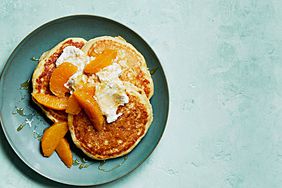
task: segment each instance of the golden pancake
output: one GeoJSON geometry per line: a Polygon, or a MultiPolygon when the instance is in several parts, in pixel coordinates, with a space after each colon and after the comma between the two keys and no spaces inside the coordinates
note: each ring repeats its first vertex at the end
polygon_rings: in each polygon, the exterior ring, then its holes
{"type": "MultiPolygon", "coordinates": [[[[49,83],[51,75],[54,70],[56,66],[55,63],[56,61],[63,51],[64,48],[68,46],[74,46],[81,49],[87,41],[82,38],[68,38],[58,44],[52,49],[42,54],[39,60],[38,66],[36,68],[33,74],[32,80],[32,84],[33,90],[32,94],[36,93],[40,93],[53,95],[49,87],[49,83]]],[[[45,107],[40,104],[33,98],[33,101],[42,109],[49,119],[50,119],[54,122],[62,121],[66,121],[67,119],[67,114],[62,110],[55,110],[45,107]]]]}
{"type": "Polygon", "coordinates": [[[144,92],[136,87],[132,83],[124,82],[127,94],[129,98],[129,102],[125,105],[119,107],[117,112],[122,114],[117,120],[112,123],[106,123],[103,130],[97,131],[91,123],[83,110],[77,115],[68,115],[68,119],[69,129],[71,133],[72,138],[76,146],[82,150],[85,154],[94,159],[100,160],[104,160],[118,157],[122,156],[130,152],[140,141],[144,136],[149,128],[153,119],[152,108],[149,100],[146,96],[144,92]]]}
{"type": "Polygon", "coordinates": [[[133,84],[137,87],[143,89],[147,97],[150,98],[152,97],[154,91],[152,79],[147,67],[146,62],[142,54],[136,50],[133,45],[129,44],[121,37],[116,37],[105,36],[101,37],[98,37],[90,40],[84,45],[82,49],[86,54],[90,56],[94,56],[102,52],[106,49],[118,50],[118,55],[117,62],[122,68],[122,73],[120,77],[121,81],[127,81],[133,84]]]}

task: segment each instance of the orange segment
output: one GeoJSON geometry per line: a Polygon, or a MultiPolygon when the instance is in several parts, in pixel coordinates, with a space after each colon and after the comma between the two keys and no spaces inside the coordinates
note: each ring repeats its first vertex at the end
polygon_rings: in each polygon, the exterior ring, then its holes
{"type": "Polygon", "coordinates": [[[99,71],[103,68],[112,64],[113,60],[115,59],[117,55],[117,51],[115,50],[106,49],[100,54],[96,55],[96,58],[90,62],[85,66],[84,72],[90,74],[91,74],[95,73],[99,71]]]}
{"type": "Polygon", "coordinates": [[[59,143],[57,147],[56,146],[56,151],[60,158],[69,169],[71,167],[73,162],[72,155],[72,154],[69,143],[68,142],[65,138],[62,138],[59,143]]]}
{"type": "Polygon", "coordinates": [[[66,62],[64,62],[56,68],[55,69],[52,73],[50,80],[50,89],[53,94],[59,97],[64,97],[68,90],[64,85],[69,79],[77,70],[77,67],[74,65],[70,63],[66,62]]]}
{"type": "Polygon", "coordinates": [[[35,100],[42,105],[55,110],[65,110],[67,106],[67,103],[68,99],[64,97],[65,98],[61,98],[54,96],[50,95],[41,93],[33,93],[32,95],[35,100]]]}
{"type": "MultiPolygon", "coordinates": [[[[76,98],[72,95],[71,95],[68,100],[67,108],[66,109],[66,113],[69,113],[75,115],[79,114],[79,113],[81,110],[81,108],[76,98]]],[[[84,85],[83,83],[82,88],[78,89],[86,93],[91,96],[94,96],[95,92],[95,87],[91,85],[85,84],[84,85]]]]}
{"type": "Polygon", "coordinates": [[[100,108],[95,100],[92,95],[90,95],[82,90],[76,90],[73,94],[76,99],[87,115],[89,119],[97,131],[103,130],[103,125],[104,127],[105,121],[103,115],[100,109],[100,108]]]}
{"type": "Polygon", "coordinates": [[[45,130],[43,136],[41,140],[41,146],[43,154],[45,157],[49,157],[55,150],[59,144],[60,140],[64,137],[68,130],[68,126],[66,122],[58,122],[53,125],[45,130]]]}
{"type": "Polygon", "coordinates": [[[78,89],[86,93],[91,96],[94,96],[95,94],[95,87],[91,85],[84,84],[82,87],[83,88],[78,89]]]}
{"type": "Polygon", "coordinates": [[[69,113],[75,115],[80,114],[78,113],[82,110],[81,109],[77,101],[73,95],[71,95],[68,100],[66,111],[66,113],[69,113]]]}

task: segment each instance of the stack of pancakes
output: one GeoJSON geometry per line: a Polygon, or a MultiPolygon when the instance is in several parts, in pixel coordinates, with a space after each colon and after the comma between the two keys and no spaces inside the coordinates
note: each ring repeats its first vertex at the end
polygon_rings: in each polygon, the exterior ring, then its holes
{"type": "Polygon", "coordinates": [[[144,58],[133,46],[120,37],[113,37],[105,36],[92,39],[88,41],[81,38],[69,38],[61,42],[52,49],[42,54],[37,67],[34,72],[32,80],[33,89],[33,93],[40,93],[53,95],[49,87],[50,78],[56,66],[56,61],[67,46],[74,46],[80,49],[89,56],[94,49],[97,54],[102,53],[105,49],[117,50],[117,63],[121,65],[122,72],[119,78],[122,80],[129,102],[123,106],[119,106],[117,112],[122,114],[116,121],[106,124],[103,130],[97,131],[91,124],[86,113],[82,110],[79,114],[75,115],[68,114],[63,110],[54,110],[40,104],[33,98],[34,102],[42,109],[49,119],[54,122],[67,121],[72,139],[76,146],[82,150],[85,154],[94,159],[103,160],[122,156],[130,152],[140,141],[144,137],[152,122],[153,118],[152,108],[149,100],[153,94],[153,82],[144,58]]]}

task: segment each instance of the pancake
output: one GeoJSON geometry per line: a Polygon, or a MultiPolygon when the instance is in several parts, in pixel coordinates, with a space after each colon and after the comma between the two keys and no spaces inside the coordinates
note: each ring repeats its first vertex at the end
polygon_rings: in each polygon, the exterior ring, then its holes
{"type": "Polygon", "coordinates": [[[143,89],[147,97],[150,98],[152,97],[154,91],[153,82],[149,71],[147,67],[146,62],[142,54],[132,45],[128,43],[121,37],[116,37],[104,36],[102,37],[98,37],[90,40],[83,46],[82,50],[89,56],[101,53],[103,51],[106,49],[110,49],[117,50],[118,54],[117,63],[121,65],[122,69],[122,73],[120,77],[121,81],[127,81],[133,84],[137,87],[143,89]]]}
{"type": "MultiPolygon", "coordinates": [[[[79,148],[88,156],[97,160],[104,160],[119,157],[125,155],[134,149],[134,148],[145,135],[149,128],[153,119],[153,114],[151,105],[149,100],[152,96],[154,91],[152,79],[147,67],[144,57],[130,44],[120,37],[115,38],[106,36],[93,39],[87,42],[81,38],[69,38],[63,41],[50,50],[42,54],[40,58],[39,63],[34,72],[32,80],[33,91],[32,94],[41,93],[49,95],[53,95],[49,88],[49,84],[52,73],[56,67],[56,61],[67,46],[74,46],[82,50],[87,56],[95,56],[107,49],[112,49],[118,52],[117,58],[113,61],[112,66],[118,69],[109,69],[108,75],[103,78],[101,72],[90,75],[84,74],[81,72],[72,79],[67,85],[72,92],[86,84],[95,84],[95,100],[101,105],[101,100],[112,101],[104,97],[104,84],[115,84],[108,86],[111,90],[117,92],[111,95],[116,97],[115,99],[122,100],[118,97],[124,97],[124,102],[114,108],[115,115],[115,119],[111,119],[108,113],[108,105],[100,107],[103,112],[106,124],[103,126],[103,130],[97,131],[94,127],[83,109],[76,115],[68,114],[63,110],[54,110],[41,105],[33,98],[34,101],[53,122],[68,121],[69,128],[73,142],[79,148]],[[114,80],[109,79],[115,75],[119,75],[114,80]]],[[[106,73],[105,68],[101,69],[106,73]]]]}
{"type": "MultiPolygon", "coordinates": [[[[37,93],[52,94],[49,88],[49,83],[51,75],[55,68],[55,63],[58,58],[61,54],[64,48],[68,46],[74,46],[81,49],[87,41],[82,38],[68,38],[58,44],[52,49],[42,54],[39,60],[39,62],[33,74],[32,80],[32,84],[33,90],[32,94],[37,93]]],[[[67,115],[65,111],[55,110],[48,108],[45,107],[40,104],[33,98],[32,98],[35,103],[41,108],[48,118],[54,122],[63,121],[67,121],[67,115]]]]}
{"type": "Polygon", "coordinates": [[[152,108],[149,100],[141,89],[139,89],[132,84],[127,82],[124,82],[127,94],[129,98],[129,102],[125,105],[118,108],[118,113],[123,113],[117,120],[112,123],[106,123],[103,130],[97,131],[93,126],[86,115],[83,110],[77,115],[68,115],[68,123],[72,138],[76,146],[82,150],[86,155],[94,159],[99,160],[104,160],[119,157],[124,155],[130,152],[140,141],[144,136],[149,128],[153,119],[152,108]]]}

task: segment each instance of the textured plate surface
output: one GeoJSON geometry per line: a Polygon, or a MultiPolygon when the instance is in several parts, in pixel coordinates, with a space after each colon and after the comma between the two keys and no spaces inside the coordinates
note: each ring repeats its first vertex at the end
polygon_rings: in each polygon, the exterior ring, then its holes
{"type": "Polygon", "coordinates": [[[139,166],[151,153],[157,145],[165,129],[168,113],[169,100],[167,82],[163,70],[157,57],[153,51],[143,39],[133,31],[123,25],[111,20],[102,17],[83,15],[79,15],[61,18],[50,22],[40,27],[27,36],[17,47],[10,56],[5,66],[1,76],[0,85],[0,114],[1,124],[8,141],[11,146],[20,158],[31,168],[40,174],[52,180],[66,184],[77,185],[95,185],[113,181],[129,173],[139,166]],[[154,113],[154,120],[147,134],[139,144],[128,156],[103,162],[100,162],[89,159],[73,146],[72,147],[75,163],[71,169],[66,168],[55,153],[49,158],[44,158],[40,152],[40,138],[45,128],[49,126],[50,122],[44,118],[40,111],[32,102],[30,96],[30,85],[27,81],[31,78],[33,71],[37,63],[30,58],[35,57],[39,57],[41,53],[51,48],[59,42],[68,37],[80,37],[88,39],[105,35],[116,36],[120,35],[137,48],[144,56],[150,70],[158,68],[152,76],[154,83],[155,93],[151,100],[154,113]]]}

